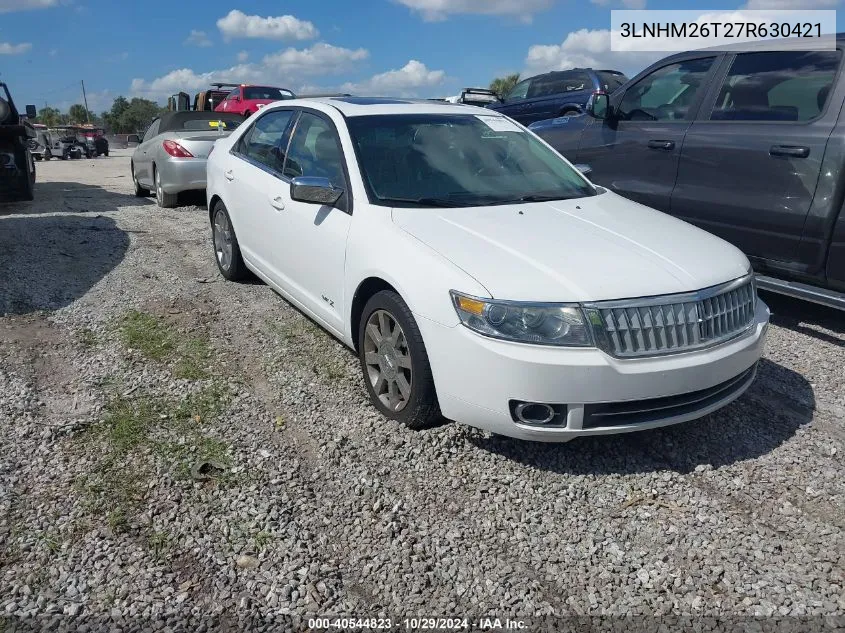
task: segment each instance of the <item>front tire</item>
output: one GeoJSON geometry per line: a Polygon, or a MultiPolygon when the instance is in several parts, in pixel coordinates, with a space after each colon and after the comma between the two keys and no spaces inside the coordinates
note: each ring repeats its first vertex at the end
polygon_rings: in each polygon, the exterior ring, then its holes
{"type": "Polygon", "coordinates": [[[156,169],[154,172],[154,178],[156,193],[156,200],[159,207],[164,208],[172,208],[178,206],[178,194],[171,194],[164,192],[161,181],[160,172],[156,169]]]}
{"type": "Polygon", "coordinates": [[[227,210],[222,201],[217,201],[212,214],[213,243],[217,265],[222,276],[230,281],[239,281],[247,278],[248,272],[242,258],[237,238],[227,210]]]}
{"type": "Polygon", "coordinates": [[[411,311],[401,297],[393,290],[384,290],[373,295],[366,304],[362,313],[358,331],[358,345],[359,359],[367,390],[374,405],[381,413],[390,419],[396,420],[415,430],[426,428],[438,421],[441,416],[434,383],[427,354],[422,336],[411,311]]]}

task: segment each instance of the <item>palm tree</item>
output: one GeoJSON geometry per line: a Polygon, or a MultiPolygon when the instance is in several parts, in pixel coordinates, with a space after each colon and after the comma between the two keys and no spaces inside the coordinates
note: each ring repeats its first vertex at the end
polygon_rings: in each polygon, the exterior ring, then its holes
{"type": "Polygon", "coordinates": [[[489,88],[492,91],[500,98],[504,98],[520,80],[520,73],[516,73],[502,77],[496,78],[490,83],[489,88]]]}

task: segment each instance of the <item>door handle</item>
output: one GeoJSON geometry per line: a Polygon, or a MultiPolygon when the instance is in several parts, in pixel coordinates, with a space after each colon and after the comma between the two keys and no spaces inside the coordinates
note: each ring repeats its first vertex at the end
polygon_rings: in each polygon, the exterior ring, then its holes
{"type": "Polygon", "coordinates": [[[649,140],[647,146],[652,149],[667,150],[673,150],[675,147],[675,142],[668,140],[649,140]]]}
{"type": "Polygon", "coordinates": [[[810,148],[805,146],[795,146],[773,145],[769,151],[770,155],[775,156],[780,156],[800,158],[807,158],[810,153],[810,148]]]}
{"type": "Polygon", "coordinates": [[[285,206],[284,202],[281,196],[270,197],[270,203],[275,209],[280,210],[284,210],[285,206]]]}
{"type": "Polygon", "coordinates": [[[224,172],[224,177],[228,180],[233,182],[234,178],[233,170],[228,170],[224,172]]]}

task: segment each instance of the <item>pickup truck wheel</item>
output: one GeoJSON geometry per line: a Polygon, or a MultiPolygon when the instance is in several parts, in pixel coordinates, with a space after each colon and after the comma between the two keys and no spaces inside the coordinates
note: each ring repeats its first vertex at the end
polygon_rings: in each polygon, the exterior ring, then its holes
{"type": "Polygon", "coordinates": [[[439,420],[441,415],[429,362],[423,339],[412,313],[401,297],[395,291],[385,290],[377,293],[369,299],[362,312],[358,330],[358,347],[360,364],[368,393],[373,404],[381,413],[390,419],[396,420],[415,430],[426,428],[439,420]]]}
{"type": "Polygon", "coordinates": [[[137,197],[147,197],[150,195],[150,191],[140,186],[137,180],[134,168],[134,163],[131,163],[130,167],[131,171],[134,188],[134,195],[137,197]]]}
{"type": "Polygon", "coordinates": [[[212,217],[213,243],[216,261],[220,272],[228,281],[239,281],[247,277],[248,273],[241,255],[237,238],[226,208],[222,201],[218,201],[215,206],[212,217]]]}
{"type": "Polygon", "coordinates": [[[578,109],[572,108],[564,108],[558,115],[559,117],[575,115],[579,113],[578,109]]]}
{"type": "Polygon", "coordinates": [[[178,194],[171,194],[164,192],[161,181],[160,172],[156,169],[154,172],[154,178],[156,194],[156,200],[159,207],[164,208],[172,208],[178,206],[178,194]]]}

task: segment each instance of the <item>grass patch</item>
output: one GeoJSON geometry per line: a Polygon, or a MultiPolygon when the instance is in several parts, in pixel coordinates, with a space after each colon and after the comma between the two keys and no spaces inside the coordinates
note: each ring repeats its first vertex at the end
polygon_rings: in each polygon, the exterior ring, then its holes
{"type": "Polygon", "coordinates": [[[133,310],[125,314],[120,325],[120,332],[123,342],[129,347],[137,350],[150,359],[160,361],[168,357],[175,349],[175,338],[171,328],[159,319],[149,314],[133,310]]]}
{"type": "Polygon", "coordinates": [[[255,546],[257,550],[262,550],[268,546],[273,539],[273,535],[266,531],[259,531],[255,536],[253,540],[255,546]]]}
{"type": "Polygon", "coordinates": [[[148,536],[147,543],[148,547],[152,553],[153,558],[160,561],[169,553],[173,545],[170,537],[166,532],[154,531],[148,536]]]}
{"type": "Polygon", "coordinates": [[[98,341],[96,334],[92,330],[88,328],[82,328],[78,333],[78,339],[81,345],[85,347],[92,347],[96,345],[98,341]]]}
{"type": "Polygon", "coordinates": [[[159,409],[160,405],[149,398],[140,398],[131,400],[120,397],[113,400],[106,405],[106,414],[104,422],[110,443],[118,453],[123,454],[139,445],[145,441],[149,432],[160,419],[159,409]]]}
{"type": "Polygon", "coordinates": [[[124,509],[122,508],[117,508],[109,512],[107,516],[107,524],[113,533],[118,534],[126,532],[128,528],[128,521],[124,509]]]}
{"type": "Polygon", "coordinates": [[[173,371],[175,377],[192,380],[199,380],[208,378],[209,376],[207,369],[212,353],[207,338],[190,338],[179,350],[179,357],[173,371]]]}
{"type": "Polygon", "coordinates": [[[123,316],[119,329],[122,341],[129,347],[140,351],[145,357],[158,362],[174,359],[173,373],[176,378],[192,380],[201,380],[209,378],[208,366],[212,357],[212,352],[207,336],[196,336],[184,338],[170,325],[153,315],[138,311],[130,311],[123,316]]]}
{"type": "Polygon", "coordinates": [[[213,382],[196,393],[190,394],[180,402],[173,412],[174,419],[182,423],[190,421],[201,423],[219,415],[228,404],[231,399],[231,393],[227,385],[217,382],[213,382]]]}

